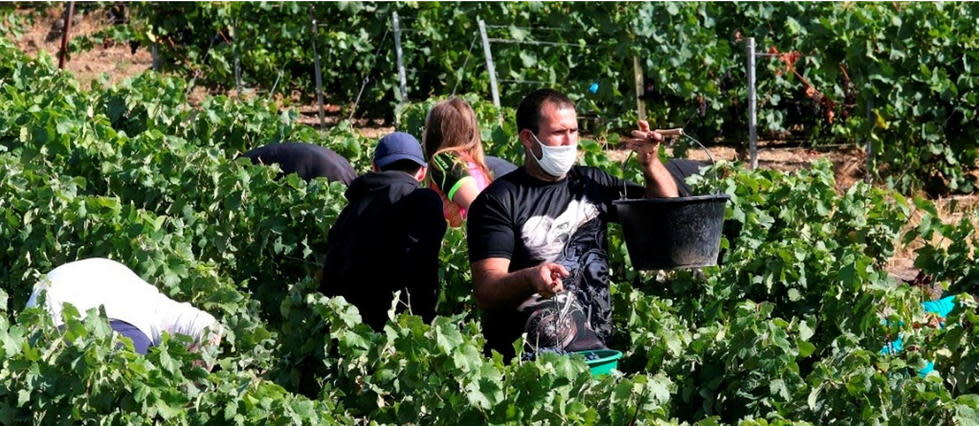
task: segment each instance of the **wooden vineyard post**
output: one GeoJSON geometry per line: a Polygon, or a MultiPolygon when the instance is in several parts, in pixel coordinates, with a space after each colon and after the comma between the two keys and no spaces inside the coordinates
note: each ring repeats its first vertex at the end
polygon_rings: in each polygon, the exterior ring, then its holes
{"type": "Polygon", "coordinates": [[[501,122],[502,120],[502,112],[495,69],[489,39],[487,35],[485,22],[480,18],[478,22],[479,29],[482,41],[487,70],[490,80],[490,86],[493,103],[501,112],[501,122]]]}
{"type": "Polygon", "coordinates": [[[320,122],[320,130],[325,132],[325,123],[322,80],[320,57],[316,45],[316,37],[318,34],[318,24],[313,12],[312,5],[309,10],[309,14],[311,22],[311,26],[312,32],[311,39],[314,56],[314,68],[316,88],[318,118],[320,122]]]}
{"type": "MultiPolygon", "coordinates": [[[[868,137],[866,144],[866,154],[867,152],[866,167],[865,182],[869,184],[873,181],[872,167],[874,163],[873,160],[874,154],[872,138],[868,137]]],[[[867,120],[872,122],[874,118],[873,111],[874,105],[873,98],[868,100],[867,116],[867,120]]]]}
{"type": "Polygon", "coordinates": [[[68,54],[67,50],[68,46],[69,33],[71,28],[74,11],[75,2],[72,1],[68,3],[64,20],[63,31],[59,54],[59,69],[64,69],[68,54]]]}
{"type": "Polygon", "coordinates": [[[392,12],[392,23],[395,46],[396,59],[399,81],[400,96],[401,98],[400,103],[404,103],[407,102],[407,93],[406,72],[403,59],[403,54],[401,42],[401,37],[400,20],[397,12],[392,12]]]}
{"type": "Polygon", "coordinates": [[[643,70],[638,56],[634,56],[633,60],[634,78],[636,98],[638,118],[645,121],[647,118],[645,101],[642,97],[644,94],[644,85],[643,70]]]}
{"type": "Polygon", "coordinates": [[[159,51],[157,43],[153,43],[151,47],[152,65],[152,70],[157,72],[161,70],[162,61],[159,55],[159,51]]]}
{"type": "Polygon", "coordinates": [[[757,158],[756,103],[756,86],[755,63],[756,54],[755,49],[755,40],[752,36],[747,39],[747,62],[748,94],[748,114],[749,146],[750,169],[755,170],[758,162],[757,158]]]}
{"type": "Polygon", "coordinates": [[[235,27],[232,25],[229,29],[229,34],[233,44],[232,50],[234,59],[234,66],[235,86],[238,97],[242,96],[242,85],[241,74],[240,59],[238,49],[238,42],[235,31],[235,27]]]}

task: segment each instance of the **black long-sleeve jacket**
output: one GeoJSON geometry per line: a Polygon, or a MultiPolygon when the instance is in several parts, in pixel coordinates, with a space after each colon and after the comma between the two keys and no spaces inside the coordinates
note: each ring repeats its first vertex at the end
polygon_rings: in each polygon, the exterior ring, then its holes
{"type": "Polygon", "coordinates": [[[447,226],[442,213],[442,201],[436,192],[420,186],[413,176],[400,171],[366,173],[352,182],[345,195],[349,202],[329,232],[326,256],[320,290],[330,296],[343,296],[358,308],[365,322],[377,330],[382,329],[393,300],[393,291],[402,290],[400,310],[410,303],[412,313],[430,321],[434,316],[439,287],[439,251],[447,226]]]}

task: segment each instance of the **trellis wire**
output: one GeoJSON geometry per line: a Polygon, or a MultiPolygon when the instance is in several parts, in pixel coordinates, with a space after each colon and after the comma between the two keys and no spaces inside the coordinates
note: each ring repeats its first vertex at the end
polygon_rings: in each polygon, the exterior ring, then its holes
{"type": "MultiPolygon", "coordinates": [[[[685,137],[689,139],[698,145],[706,154],[712,165],[717,163],[706,146],[699,141],[680,129],[680,135],[685,137]]],[[[631,151],[622,162],[622,168],[623,176],[625,176],[625,169],[628,162],[632,157],[635,151],[631,151]]],[[[623,188],[620,194],[620,198],[625,200],[627,192],[627,181],[623,178],[623,188]]]]}
{"type": "Polygon", "coordinates": [[[370,75],[375,69],[377,62],[377,58],[381,49],[383,46],[389,31],[389,28],[385,27],[385,31],[379,41],[378,45],[372,58],[372,63],[370,68],[365,73],[361,85],[350,113],[347,120],[352,120],[354,116],[363,92],[370,79],[370,75]]]}
{"type": "MultiPolygon", "coordinates": [[[[754,37],[747,37],[746,42],[747,70],[748,90],[748,104],[749,150],[750,168],[754,171],[758,166],[757,141],[757,122],[756,63],[755,58],[760,57],[778,57],[782,55],[774,53],[760,53],[756,52],[756,43],[754,37]]],[[[865,148],[867,153],[865,182],[872,183],[873,146],[869,138],[865,148]]],[[[873,105],[872,100],[868,103],[867,113],[868,121],[871,117],[873,105]]]]}
{"type": "Polygon", "coordinates": [[[276,80],[275,80],[273,85],[268,94],[268,99],[271,100],[274,94],[278,84],[284,72],[284,69],[288,63],[288,61],[283,61],[283,64],[278,71],[276,80]]]}
{"type": "Polygon", "coordinates": [[[547,46],[558,46],[581,47],[586,47],[582,45],[574,43],[556,42],[545,41],[527,40],[501,39],[499,38],[488,38],[489,43],[490,42],[496,43],[511,44],[542,45],[547,46]]]}
{"type": "Polygon", "coordinates": [[[494,25],[487,25],[486,28],[493,29],[508,29],[513,28],[527,30],[534,30],[553,31],[566,32],[570,31],[569,29],[557,27],[534,27],[516,26],[494,25]]]}
{"type": "MultiPolygon", "coordinates": [[[[532,40],[519,40],[500,38],[490,38],[487,32],[487,28],[510,28],[512,27],[496,25],[488,26],[481,18],[477,18],[479,30],[482,41],[488,74],[490,78],[491,94],[494,104],[497,108],[501,108],[498,83],[492,55],[491,43],[510,44],[517,44],[537,46],[551,46],[584,47],[582,44],[532,40]]],[[[547,82],[530,80],[499,80],[502,82],[507,82],[525,84],[542,84],[547,82]]],[[[536,28],[530,27],[515,27],[532,30],[536,28]]],[[[553,30],[556,28],[550,27],[544,27],[538,29],[549,29],[553,30]]],[[[502,114],[500,118],[502,122],[502,114]]]]}
{"type": "MultiPolygon", "coordinates": [[[[476,41],[479,37],[478,35],[474,35],[473,39],[468,50],[463,64],[461,68],[456,72],[461,75],[463,70],[464,71],[472,54],[472,51],[475,45],[476,41]]],[[[462,79],[461,77],[457,79],[452,91],[452,96],[455,96],[458,87],[462,79]]]]}
{"type": "MultiPolygon", "coordinates": [[[[535,80],[495,79],[495,65],[492,61],[491,43],[539,46],[547,46],[586,47],[579,43],[558,42],[539,40],[523,40],[489,37],[485,30],[518,29],[524,30],[565,32],[570,30],[565,28],[549,27],[535,27],[496,25],[489,25],[480,19],[480,28],[486,52],[487,66],[490,73],[493,92],[494,104],[499,107],[499,89],[495,83],[536,84],[545,84],[549,82],[535,80]]],[[[758,167],[757,124],[757,63],[755,59],[759,57],[779,57],[779,54],[758,52],[755,37],[748,37],[746,49],[748,54],[747,72],[748,82],[750,168],[754,169],[758,167]]],[[[315,40],[312,41],[316,61],[318,113],[322,130],[326,127],[323,109],[322,77],[319,58],[315,40]]],[[[371,82],[371,74],[376,68],[376,58],[375,61],[365,73],[363,78],[348,119],[353,119],[367,85],[371,82]]],[[[867,154],[867,182],[872,180],[871,172],[874,146],[869,141],[865,147],[867,154]]],[[[235,49],[235,81],[238,91],[242,91],[242,76],[237,49],[235,49]]],[[[400,87],[403,99],[406,99],[406,79],[403,61],[399,60],[400,87]]],[[[464,71],[467,67],[477,40],[478,34],[473,37],[462,66],[456,72],[464,71]]],[[[285,63],[278,73],[269,94],[270,99],[274,94],[284,73],[285,63]]],[[[373,56],[377,58],[391,29],[386,27],[373,56]]],[[[187,95],[192,91],[200,74],[200,69],[193,74],[187,89],[187,95]]],[[[311,7],[310,14],[314,30],[326,26],[317,22],[311,7]]],[[[455,96],[462,81],[462,77],[455,82],[451,94],[455,96]]],[[[394,16],[398,22],[407,22],[413,19],[398,16],[395,11],[394,16]]],[[[872,102],[867,109],[867,119],[872,118],[872,102]]],[[[415,29],[402,29],[398,32],[421,32],[415,29]]],[[[213,38],[207,50],[208,55],[213,47],[213,38]]],[[[160,67],[156,60],[153,67],[160,67]]],[[[154,45],[150,48],[156,50],[158,46],[154,45]]]]}
{"type": "MultiPolygon", "coordinates": [[[[188,85],[184,95],[185,99],[189,95],[195,86],[196,80],[201,74],[201,68],[198,68],[194,73],[188,85]]],[[[207,60],[213,47],[216,38],[212,36],[208,46],[202,59],[202,63],[207,60]]]]}
{"type": "Polygon", "coordinates": [[[500,82],[522,83],[535,84],[545,84],[550,82],[532,80],[497,80],[500,82]]]}

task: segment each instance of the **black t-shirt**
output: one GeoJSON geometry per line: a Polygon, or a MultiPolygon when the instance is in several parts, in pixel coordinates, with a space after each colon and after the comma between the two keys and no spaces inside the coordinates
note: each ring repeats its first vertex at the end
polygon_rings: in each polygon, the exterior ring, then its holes
{"type": "Polygon", "coordinates": [[[280,143],[263,146],[246,152],[243,156],[251,159],[254,164],[279,164],[283,174],[297,173],[301,178],[308,181],[317,177],[324,177],[331,181],[338,181],[348,185],[357,177],[356,172],[347,159],[327,148],[316,145],[304,143],[280,143]]]}
{"type": "Polygon", "coordinates": [[[433,157],[429,165],[429,172],[431,173],[432,179],[441,191],[445,194],[447,199],[451,200],[461,183],[468,178],[472,178],[467,169],[467,165],[461,161],[458,157],[451,153],[445,152],[437,154],[433,157]]]}
{"type": "MultiPolygon", "coordinates": [[[[642,197],[644,187],[620,179],[594,167],[574,166],[565,178],[557,182],[546,182],[531,177],[522,167],[496,180],[476,198],[469,212],[468,229],[470,262],[491,258],[510,258],[510,272],[549,262],[562,264],[572,275],[562,281],[566,289],[574,294],[595,334],[605,342],[611,333],[611,318],[606,227],[607,222],[617,220],[612,202],[621,197],[624,186],[630,198],[642,197]]],[[[526,328],[529,312],[519,309],[502,309],[485,312],[484,329],[489,348],[494,349],[509,357],[513,354],[512,344],[526,328]]]]}

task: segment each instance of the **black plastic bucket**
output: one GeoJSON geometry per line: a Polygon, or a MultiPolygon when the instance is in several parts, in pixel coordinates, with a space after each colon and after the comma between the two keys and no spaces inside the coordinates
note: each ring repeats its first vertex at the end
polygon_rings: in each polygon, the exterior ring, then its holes
{"type": "Polygon", "coordinates": [[[618,200],[613,203],[623,228],[628,251],[634,268],[642,270],[673,269],[716,265],[719,251],[724,218],[725,204],[730,197],[724,194],[671,198],[635,199],[618,200]]]}

